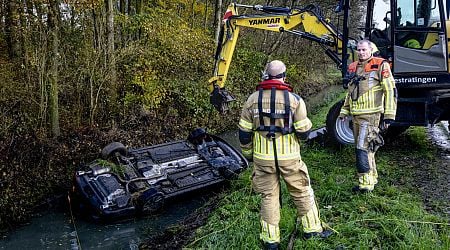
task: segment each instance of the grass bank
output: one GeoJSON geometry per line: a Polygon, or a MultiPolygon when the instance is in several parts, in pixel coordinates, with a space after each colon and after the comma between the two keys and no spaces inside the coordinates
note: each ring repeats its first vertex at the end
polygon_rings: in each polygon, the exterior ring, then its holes
{"type": "MultiPolygon", "coordinates": [[[[312,183],[320,209],[322,220],[337,233],[327,240],[316,239],[305,241],[299,236],[292,241],[295,249],[450,249],[450,236],[449,218],[442,214],[426,210],[419,182],[423,176],[433,176],[433,170],[439,167],[436,151],[427,140],[425,128],[412,128],[394,142],[381,148],[377,155],[377,163],[380,179],[375,191],[371,193],[356,195],[351,192],[351,188],[355,183],[354,152],[351,146],[336,150],[313,145],[303,146],[302,157],[308,166],[312,183]],[[427,169],[427,172],[419,174],[421,169],[427,169]]],[[[197,230],[194,239],[185,247],[196,249],[260,249],[259,234],[259,210],[260,198],[252,192],[250,179],[251,169],[248,169],[239,179],[233,182],[230,190],[221,201],[218,208],[211,214],[206,224],[197,230]]],[[[290,241],[291,233],[295,231],[296,210],[284,184],[283,191],[280,228],[282,249],[286,249],[290,241]]],[[[314,109],[310,116],[315,123],[324,124],[326,113],[332,102],[314,109]]],[[[444,203],[438,201],[432,204],[439,206],[444,203]]]]}

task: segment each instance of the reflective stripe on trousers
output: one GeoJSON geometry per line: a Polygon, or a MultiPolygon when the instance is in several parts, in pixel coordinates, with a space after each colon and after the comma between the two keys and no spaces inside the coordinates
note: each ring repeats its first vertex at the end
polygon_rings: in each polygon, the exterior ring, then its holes
{"type": "Polygon", "coordinates": [[[263,220],[260,221],[261,227],[260,239],[264,242],[271,243],[279,243],[280,241],[280,235],[279,226],[270,224],[263,220]]]}
{"type": "Polygon", "coordinates": [[[301,219],[302,224],[304,233],[318,232],[322,232],[323,230],[321,224],[319,211],[316,205],[314,205],[301,219]]]}
{"type": "Polygon", "coordinates": [[[360,188],[368,189],[369,190],[373,190],[375,184],[377,184],[377,178],[378,176],[376,166],[375,157],[375,153],[370,148],[371,143],[378,138],[379,134],[379,129],[378,127],[380,120],[381,113],[376,113],[374,114],[370,114],[353,116],[353,128],[356,146],[356,164],[358,172],[358,180],[360,188]]]}
{"type": "MultiPolygon", "coordinates": [[[[272,225],[278,225],[280,218],[280,209],[279,196],[281,195],[279,190],[280,184],[279,176],[274,165],[270,166],[261,166],[255,163],[252,178],[252,185],[255,192],[261,195],[261,219],[272,225]]],[[[280,174],[283,178],[286,184],[288,190],[297,209],[299,217],[305,215],[315,204],[314,193],[310,185],[309,177],[306,166],[302,161],[298,161],[290,165],[280,165],[280,174]]]]}

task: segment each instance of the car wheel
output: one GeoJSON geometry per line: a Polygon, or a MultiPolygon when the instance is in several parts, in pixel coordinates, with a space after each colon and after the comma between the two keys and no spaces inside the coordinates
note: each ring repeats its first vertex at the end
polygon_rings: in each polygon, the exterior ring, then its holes
{"type": "Polygon", "coordinates": [[[150,197],[140,200],[140,213],[143,214],[150,214],[160,211],[164,204],[164,197],[162,193],[156,193],[150,197]]]}
{"type": "Polygon", "coordinates": [[[101,155],[103,159],[107,159],[116,154],[114,153],[118,153],[124,156],[128,155],[127,154],[127,148],[121,143],[117,142],[113,142],[109,144],[102,149],[101,155]]]}
{"type": "Polygon", "coordinates": [[[339,119],[340,110],[344,103],[344,100],[342,100],[332,106],[327,115],[326,121],[326,125],[328,140],[332,143],[336,145],[343,145],[354,144],[353,127],[351,116],[349,116],[344,120],[339,119]]]}

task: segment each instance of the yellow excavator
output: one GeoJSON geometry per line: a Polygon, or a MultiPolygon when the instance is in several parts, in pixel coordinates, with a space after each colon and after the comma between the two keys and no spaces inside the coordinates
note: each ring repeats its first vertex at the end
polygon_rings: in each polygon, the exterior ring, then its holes
{"type": "MultiPolygon", "coordinates": [[[[450,97],[449,46],[448,39],[450,28],[449,16],[450,0],[362,0],[361,4],[366,4],[365,23],[361,25],[361,36],[369,39],[377,46],[380,56],[386,58],[391,64],[398,91],[398,105],[396,118],[389,131],[393,135],[403,132],[410,126],[428,126],[443,120],[448,121],[450,117],[450,97]]],[[[235,99],[224,87],[241,27],[245,27],[276,32],[283,32],[318,43],[324,48],[325,54],[331,58],[342,72],[343,85],[345,89],[350,79],[346,77],[347,65],[356,59],[354,51],[356,43],[355,39],[349,37],[349,18],[350,0],[339,0],[335,11],[343,16],[342,26],[340,30],[323,16],[319,7],[314,5],[303,7],[280,7],[231,3],[224,15],[215,57],[213,77],[209,80],[210,100],[212,104],[218,111],[223,112],[228,109],[228,103],[235,99]],[[239,9],[252,9],[252,14],[239,14],[239,9]]],[[[333,140],[341,144],[350,144],[354,142],[350,120],[341,121],[338,116],[343,100],[335,104],[328,112],[326,131],[333,140]]]]}

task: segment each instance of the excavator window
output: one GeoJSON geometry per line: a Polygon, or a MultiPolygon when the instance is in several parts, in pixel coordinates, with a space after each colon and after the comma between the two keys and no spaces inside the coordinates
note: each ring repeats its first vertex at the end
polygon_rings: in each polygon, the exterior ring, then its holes
{"type": "Polygon", "coordinates": [[[447,47],[446,39],[441,12],[443,5],[436,0],[396,0],[391,6],[396,9],[396,15],[393,16],[395,25],[393,34],[394,36],[394,72],[418,72],[441,71],[446,71],[447,67],[446,51],[447,47]]]}
{"type": "Polygon", "coordinates": [[[436,0],[427,0],[415,1],[399,0],[397,3],[397,8],[400,13],[397,17],[396,45],[418,49],[428,49],[432,46],[438,43],[436,33],[430,32],[428,30],[437,30],[441,29],[439,8],[437,8],[436,0]]]}
{"type": "Polygon", "coordinates": [[[390,9],[391,5],[389,0],[388,1],[384,1],[375,1],[373,7],[373,11],[371,24],[371,30],[369,38],[371,41],[377,45],[381,57],[388,59],[392,57],[391,34],[391,13],[390,9]]]}
{"type": "Polygon", "coordinates": [[[370,0],[368,13],[372,15],[370,19],[368,16],[366,27],[370,27],[369,39],[376,44],[380,52],[380,56],[392,61],[393,69],[394,73],[419,72],[447,71],[447,35],[445,31],[444,8],[446,7],[443,0],[370,0]]]}

